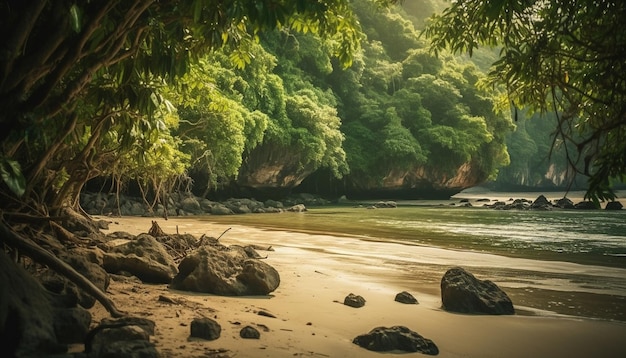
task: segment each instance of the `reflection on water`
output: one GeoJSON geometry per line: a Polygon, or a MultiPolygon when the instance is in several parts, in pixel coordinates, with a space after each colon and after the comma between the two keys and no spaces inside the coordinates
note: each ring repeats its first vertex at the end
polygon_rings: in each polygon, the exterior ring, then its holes
{"type": "MultiPolygon", "coordinates": [[[[360,221],[378,226],[388,226],[395,229],[423,231],[448,237],[452,236],[475,245],[481,242],[505,250],[507,247],[518,252],[525,249],[530,254],[536,250],[558,253],[579,254],[590,253],[594,254],[621,257],[626,256],[626,213],[618,212],[594,211],[581,212],[569,211],[500,211],[485,209],[469,209],[465,208],[441,209],[408,208],[414,214],[410,217],[405,216],[401,219],[390,219],[383,215],[360,221]],[[420,211],[439,212],[441,215],[433,219],[433,215],[428,215],[429,220],[423,220],[420,216],[420,211]]],[[[437,242],[445,246],[445,242],[437,242]]]]}

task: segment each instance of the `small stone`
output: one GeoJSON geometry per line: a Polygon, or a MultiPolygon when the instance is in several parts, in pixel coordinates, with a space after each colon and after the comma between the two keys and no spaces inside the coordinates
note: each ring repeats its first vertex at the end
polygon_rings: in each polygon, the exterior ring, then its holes
{"type": "Polygon", "coordinates": [[[195,318],[191,323],[191,332],[190,336],[193,337],[200,338],[208,340],[214,340],[220,337],[221,331],[221,326],[215,321],[209,318],[195,318]]]}
{"type": "Polygon", "coordinates": [[[351,306],[349,307],[359,308],[364,306],[366,301],[365,300],[362,296],[353,294],[354,293],[350,293],[349,295],[345,297],[344,301],[344,305],[351,306]]]}
{"type": "Polygon", "coordinates": [[[418,301],[411,294],[406,291],[405,291],[398,293],[395,297],[395,301],[398,302],[406,304],[418,304],[418,301]]]}
{"type": "Polygon", "coordinates": [[[260,337],[260,332],[255,328],[251,326],[244,326],[240,331],[240,337],[246,339],[259,339],[260,337]]]}
{"type": "Polygon", "coordinates": [[[261,310],[257,312],[258,315],[272,318],[276,318],[277,317],[273,314],[263,310],[261,310]]]}

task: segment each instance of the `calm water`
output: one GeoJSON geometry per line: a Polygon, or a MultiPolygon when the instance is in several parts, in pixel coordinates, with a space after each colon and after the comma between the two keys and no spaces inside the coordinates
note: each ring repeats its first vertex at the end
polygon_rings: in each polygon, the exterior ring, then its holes
{"type": "Polygon", "coordinates": [[[565,261],[586,264],[626,268],[626,210],[618,211],[595,210],[591,211],[564,210],[554,211],[523,211],[513,210],[505,211],[482,208],[467,208],[444,206],[407,205],[392,209],[371,209],[347,207],[311,207],[306,213],[262,214],[225,217],[211,217],[212,221],[309,232],[320,232],[356,235],[372,240],[395,241],[457,249],[496,253],[511,256],[565,261]]]}
{"type": "MultiPolygon", "coordinates": [[[[372,242],[434,247],[450,250],[480,254],[494,254],[519,260],[524,266],[507,267],[505,263],[495,268],[489,263],[474,265],[471,270],[476,275],[489,278],[505,287],[515,304],[562,314],[622,321],[626,321],[626,210],[616,211],[595,210],[591,211],[564,210],[544,211],[503,211],[477,207],[463,208],[446,202],[399,202],[399,207],[392,209],[371,209],[343,206],[312,207],[304,213],[258,214],[223,216],[211,216],[206,219],[216,223],[235,224],[271,229],[309,233],[320,233],[353,237],[356,244],[360,239],[372,242]]],[[[424,258],[403,256],[399,253],[380,252],[380,257],[385,257],[386,264],[406,271],[406,276],[414,280],[416,289],[425,283],[436,286],[436,282],[420,280],[420,275],[433,277],[440,274],[450,262],[429,261],[424,258]]]]}

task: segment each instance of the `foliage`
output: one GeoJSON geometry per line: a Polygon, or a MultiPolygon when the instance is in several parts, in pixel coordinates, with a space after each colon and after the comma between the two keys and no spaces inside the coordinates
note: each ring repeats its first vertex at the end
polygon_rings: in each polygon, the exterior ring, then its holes
{"type": "Polygon", "coordinates": [[[356,57],[353,66],[345,71],[336,70],[326,79],[339,99],[339,113],[343,120],[342,130],[346,136],[345,148],[351,173],[349,177],[356,181],[377,183],[393,171],[413,172],[424,169],[438,172],[442,176],[453,177],[462,165],[470,163],[477,168],[483,180],[496,177],[498,168],[509,163],[505,142],[506,134],[512,129],[509,116],[496,112],[494,95],[476,87],[483,76],[471,63],[463,63],[450,56],[434,57],[410,23],[401,17],[400,13],[391,10],[373,15],[367,3],[357,0],[355,8],[367,36],[364,40],[362,55],[356,57]]]}
{"type": "Polygon", "coordinates": [[[426,33],[432,41],[433,49],[437,52],[445,48],[471,54],[480,46],[501,47],[501,56],[493,65],[487,82],[495,86],[502,85],[506,90],[506,102],[542,113],[553,111],[558,119],[553,134],[558,141],[569,142],[576,152],[567,154],[571,167],[589,178],[587,196],[596,201],[616,198],[610,186],[613,179],[623,180],[626,173],[626,80],[623,75],[626,71],[626,33],[621,31],[622,20],[626,14],[626,2],[585,0],[515,1],[503,0],[491,1],[463,0],[455,2],[440,15],[433,16],[426,33]]]}
{"type": "MultiPolygon", "coordinates": [[[[212,50],[223,49],[238,69],[252,64],[254,44],[262,32],[284,27],[315,34],[329,40],[329,47],[343,65],[349,65],[359,46],[359,26],[347,0],[313,1],[161,1],[143,0],[121,1],[74,1],[63,0],[54,2],[40,1],[0,1],[0,29],[5,39],[0,54],[0,118],[3,160],[3,168],[16,168],[8,163],[18,163],[25,177],[24,201],[37,200],[57,208],[66,205],[76,205],[78,194],[86,181],[95,176],[111,171],[110,167],[125,156],[131,156],[140,148],[150,151],[161,139],[171,144],[170,159],[178,158],[175,140],[170,140],[158,113],[164,101],[160,93],[165,84],[174,84],[199,60],[212,50]],[[56,180],[57,175],[64,172],[70,175],[64,181],[56,180]]],[[[248,124],[264,122],[263,115],[249,111],[252,115],[242,117],[248,124]]],[[[263,128],[245,124],[244,133],[254,139],[263,128]]],[[[389,0],[375,0],[382,6],[394,2],[389,0]]],[[[266,87],[271,91],[279,90],[276,85],[266,87]]],[[[280,111],[280,104],[275,104],[274,110],[280,111]]],[[[120,164],[119,168],[130,168],[120,164]]]]}

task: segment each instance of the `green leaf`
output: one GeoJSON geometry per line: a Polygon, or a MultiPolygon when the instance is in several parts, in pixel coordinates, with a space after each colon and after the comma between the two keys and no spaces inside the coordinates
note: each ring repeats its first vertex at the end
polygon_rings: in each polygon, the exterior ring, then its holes
{"type": "Polygon", "coordinates": [[[3,157],[0,161],[0,173],[4,182],[5,182],[11,191],[20,197],[24,194],[26,185],[26,181],[21,171],[20,164],[16,161],[9,160],[3,157]]]}
{"type": "Polygon", "coordinates": [[[78,33],[81,31],[81,25],[80,16],[81,18],[80,10],[76,4],[73,4],[70,9],[71,23],[73,30],[78,33]]]}

